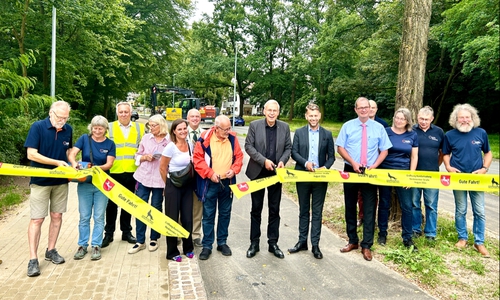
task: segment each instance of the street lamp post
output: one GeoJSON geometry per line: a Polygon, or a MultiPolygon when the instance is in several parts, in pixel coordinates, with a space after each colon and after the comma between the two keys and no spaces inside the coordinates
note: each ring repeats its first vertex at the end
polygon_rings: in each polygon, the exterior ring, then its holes
{"type": "Polygon", "coordinates": [[[233,96],[232,115],[232,126],[234,129],[235,125],[235,117],[234,113],[236,101],[236,95],[237,73],[237,50],[238,48],[236,43],[235,46],[235,60],[234,79],[234,89],[233,96]]]}
{"type": "MultiPolygon", "coordinates": [[[[175,106],[175,90],[172,94],[172,108],[176,107],[175,106]]],[[[173,88],[175,88],[175,78],[176,74],[173,74],[173,88]]]]}

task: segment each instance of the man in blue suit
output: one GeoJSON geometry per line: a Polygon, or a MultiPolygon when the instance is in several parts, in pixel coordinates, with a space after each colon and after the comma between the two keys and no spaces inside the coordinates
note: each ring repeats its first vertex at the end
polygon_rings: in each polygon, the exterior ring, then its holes
{"type": "MultiPolygon", "coordinates": [[[[277,120],[280,112],[279,103],[275,100],[268,100],[264,106],[264,112],[265,118],[251,122],[245,142],[245,150],[250,157],[246,172],[247,177],[252,180],[268,177],[276,174],[275,168],[283,168],[289,159],[292,145],[291,146],[290,130],[288,124],[282,121],[277,120]]],[[[284,254],[279,248],[277,244],[279,236],[280,214],[279,216],[282,188],[282,184],[279,182],[268,187],[268,197],[269,219],[267,228],[267,232],[269,251],[279,258],[284,258],[284,254]]],[[[251,243],[246,256],[249,258],[253,257],[260,250],[259,246],[261,233],[261,218],[264,200],[265,188],[251,194],[252,201],[250,238],[251,243]]]]}
{"type": "MultiPolygon", "coordinates": [[[[329,169],[335,161],[334,148],[332,133],[319,125],[321,115],[319,108],[316,104],[309,104],[306,108],[305,117],[309,124],[296,130],[293,140],[292,151],[292,157],[296,162],[295,169],[297,170],[313,172],[318,169],[329,169]]],[[[328,185],[328,182],[297,182],[296,185],[299,202],[299,241],[294,247],[287,250],[291,253],[295,253],[304,250],[308,250],[307,241],[309,229],[309,212],[311,209],[311,236],[312,252],[315,258],[319,259],[324,258],[319,248],[319,243],[321,232],[323,207],[328,185]]]]}

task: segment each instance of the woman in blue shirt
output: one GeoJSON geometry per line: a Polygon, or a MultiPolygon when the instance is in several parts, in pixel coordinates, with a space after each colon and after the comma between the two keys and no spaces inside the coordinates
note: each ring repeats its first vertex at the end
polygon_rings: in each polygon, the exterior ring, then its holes
{"type": "MultiPolygon", "coordinates": [[[[79,182],[77,190],[78,197],[80,218],[79,223],[79,236],[78,243],[79,247],[74,256],[74,260],[80,260],[86,255],[90,237],[90,220],[93,214],[94,226],[91,238],[91,260],[99,260],[101,257],[101,248],[103,239],[104,225],[104,221],[108,198],[96,187],[90,182],[79,182]]],[[[104,117],[97,114],[92,120],[88,127],[90,133],[82,135],[71,150],[67,157],[73,168],[78,169],[83,165],[76,162],[76,156],[81,150],[81,162],[92,162],[94,166],[98,166],[108,174],[116,156],[116,147],[114,141],[108,139],[105,135],[108,129],[108,120],[104,117]]]]}
{"type": "MultiPolygon", "coordinates": [[[[416,133],[412,129],[413,124],[411,114],[409,110],[405,108],[400,108],[394,113],[393,126],[385,128],[393,146],[389,150],[386,158],[379,167],[379,169],[410,170],[416,170],[418,159],[418,138],[416,133]]],[[[403,243],[405,247],[409,248],[414,245],[414,251],[418,251],[412,240],[412,219],[413,215],[412,208],[412,199],[413,189],[409,187],[394,187],[397,194],[402,212],[401,222],[403,243]]],[[[380,198],[378,212],[378,218],[379,236],[377,241],[381,245],[385,245],[386,241],[388,225],[388,219],[391,200],[392,186],[380,186],[379,190],[380,198]]]]}

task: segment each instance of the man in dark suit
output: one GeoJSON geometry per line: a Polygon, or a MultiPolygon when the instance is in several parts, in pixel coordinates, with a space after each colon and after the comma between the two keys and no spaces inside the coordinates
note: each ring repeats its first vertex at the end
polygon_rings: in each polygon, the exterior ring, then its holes
{"type": "MultiPolygon", "coordinates": [[[[251,122],[249,128],[245,143],[245,150],[250,158],[246,171],[247,177],[252,180],[271,176],[276,174],[275,169],[284,167],[290,156],[292,144],[291,146],[290,130],[287,123],[277,120],[280,110],[279,103],[275,100],[268,100],[264,106],[264,111],[265,119],[258,120],[251,122]]],[[[280,215],[279,216],[282,188],[281,182],[268,187],[268,198],[269,220],[267,228],[267,232],[269,251],[279,258],[284,258],[284,255],[278,246],[280,215]]],[[[251,194],[252,201],[250,238],[251,244],[247,252],[247,257],[250,258],[256,255],[259,250],[261,231],[260,227],[261,223],[261,218],[264,200],[265,188],[251,194]]]]}
{"type": "MultiPolygon", "coordinates": [[[[292,153],[292,157],[296,162],[295,169],[305,171],[313,172],[318,169],[329,169],[335,161],[334,148],[332,133],[319,125],[321,115],[319,108],[316,104],[309,104],[306,108],[305,118],[309,122],[307,125],[296,130],[293,140],[292,153]]],[[[312,217],[311,222],[311,236],[312,252],[315,258],[319,259],[324,258],[319,248],[319,243],[321,232],[323,207],[328,185],[328,182],[297,182],[296,185],[299,202],[299,241],[294,247],[287,250],[291,253],[295,253],[304,250],[308,250],[307,241],[309,229],[309,214],[310,208],[312,217]]]]}

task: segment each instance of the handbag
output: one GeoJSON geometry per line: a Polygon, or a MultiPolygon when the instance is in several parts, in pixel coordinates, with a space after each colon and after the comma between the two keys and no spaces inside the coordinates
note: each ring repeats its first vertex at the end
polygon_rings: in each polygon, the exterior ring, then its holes
{"type": "MultiPolygon", "coordinates": [[[[169,172],[169,177],[173,185],[179,188],[186,186],[191,183],[194,177],[194,167],[191,161],[190,161],[188,165],[183,169],[178,171],[169,172]]],[[[188,143],[189,156],[191,157],[191,151],[188,143]]]]}
{"type": "MultiPolygon", "coordinates": [[[[88,162],[78,161],[78,169],[87,169],[91,168],[94,164],[93,163],[93,157],[91,140],[91,135],[89,134],[88,136],[89,140],[90,154],[90,158],[91,162],[88,162]]],[[[77,178],[69,179],[70,182],[85,183],[91,183],[92,181],[92,176],[90,175],[82,178],[77,178]]]]}

